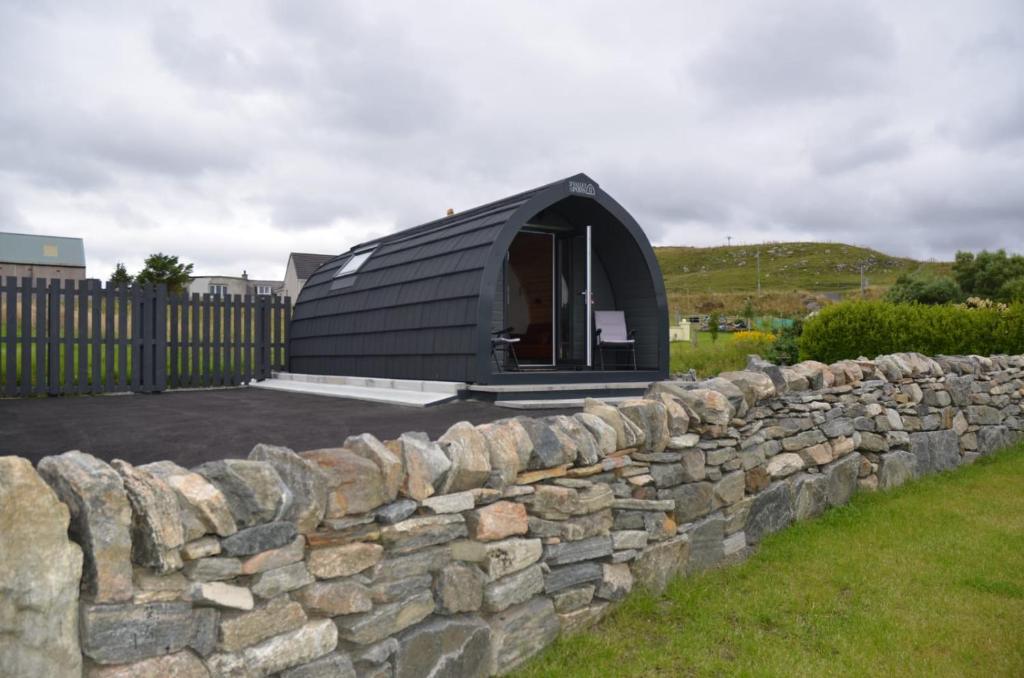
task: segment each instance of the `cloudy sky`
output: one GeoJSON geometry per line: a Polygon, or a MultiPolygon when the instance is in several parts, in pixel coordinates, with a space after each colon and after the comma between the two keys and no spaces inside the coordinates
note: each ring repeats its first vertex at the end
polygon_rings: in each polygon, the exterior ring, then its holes
{"type": "Polygon", "coordinates": [[[281,277],[288,251],[339,252],[363,240],[584,170],[637,217],[655,244],[700,245],[797,239],[851,242],[921,258],[950,258],[957,249],[1024,248],[1024,2],[1017,0],[658,2],[373,2],[52,2],[48,0],[0,0],[0,230],[84,236],[91,275],[105,278],[119,259],[135,270],[150,251],[172,252],[196,264],[196,273],[281,277]]]}

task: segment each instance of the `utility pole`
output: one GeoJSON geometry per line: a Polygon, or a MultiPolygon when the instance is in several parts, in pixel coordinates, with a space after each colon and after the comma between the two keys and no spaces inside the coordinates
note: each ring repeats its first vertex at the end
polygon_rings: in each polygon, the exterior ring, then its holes
{"type": "Polygon", "coordinates": [[[757,295],[760,296],[761,294],[760,266],[760,253],[759,249],[755,251],[756,269],[756,276],[757,295]]]}
{"type": "Polygon", "coordinates": [[[732,237],[731,235],[727,235],[727,247],[731,246],[731,241],[732,237]]]}
{"type": "Polygon", "coordinates": [[[860,269],[860,291],[862,297],[866,296],[866,290],[867,288],[865,274],[865,265],[861,262],[860,269]]]}

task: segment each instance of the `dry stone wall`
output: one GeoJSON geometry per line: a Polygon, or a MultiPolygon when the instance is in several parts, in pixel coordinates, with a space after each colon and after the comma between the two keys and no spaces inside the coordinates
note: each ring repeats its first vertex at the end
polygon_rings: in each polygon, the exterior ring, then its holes
{"type": "Polygon", "coordinates": [[[43,675],[146,676],[482,676],[508,673],[555,638],[595,624],[636,586],[660,591],[671,578],[740,561],[767,535],[848,501],[855,491],[891,488],[923,474],[955,468],[1018,438],[1023,427],[1024,356],[927,358],[911,353],[827,365],[811,362],[780,368],[752,357],[747,369],[702,382],[655,383],[644,398],[613,405],[589,400],[581,413],[538,419],[518,417],[478,426],[459,422],[436,441],[416,432],[385,442],[366,434],[349,438],[334,448],[300,452],[260,444],[247,456],[185,469],[168,460],[136,467],[74,451],[40,461],[37,476],[23,459],[0,458],[0,513],[3,544],[0,671],[43,675]],[[25,509],[44,516],[37,543],[25,537],[32,522],[25,509]]]}

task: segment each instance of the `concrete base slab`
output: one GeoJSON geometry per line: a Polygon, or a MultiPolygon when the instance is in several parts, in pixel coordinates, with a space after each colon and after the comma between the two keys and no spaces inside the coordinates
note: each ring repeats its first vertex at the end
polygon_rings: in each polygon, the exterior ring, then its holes
{"type": "MultiPolygon", "coordinates": [[[[542,399],[520,400],[497,400],[492,403],[496,406],[509,409],[524,410],[543,410],[555,408],[562,409],[574,408],[582,409],[585,401],[581,398],[568,398],[566,399],[542,399]]],[[[601,397],[602,402],[613,403],[622,402],[636,398],[636,396],[624,396],[622,397],[601,397]]]]}
{"type": "Polygon", "coordinates": [[[458,392],[445,392],[391,388],[380,386],[362,386],[281,378],[272,378],[267,380],[252,383],[251,387],[256,388],[337,398],[341,398],[414,407],[424,407],[451,401],[458,397],[458,392]]]}

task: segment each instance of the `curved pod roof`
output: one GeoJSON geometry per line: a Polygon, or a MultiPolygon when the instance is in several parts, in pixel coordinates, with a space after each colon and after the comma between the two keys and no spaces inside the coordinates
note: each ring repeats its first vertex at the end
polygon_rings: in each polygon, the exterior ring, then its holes
{"type": "Polygon", "coordinates": [[[298,296],[290,329],[290,371],[302,373],[489,383],[523,380],[523,374],[494,374],[490,353],[491,318],[501,299],[498,281],[505,253],[516,234],[542,211],[561,204],[592,216],[599,210],[623,228],[636,248],[636,262],[643,261],[645,306],[649,306],[651,333],[656,335],[650,362],[657,364],[655,379],[668,374],[667,303],[661,272],[647,238],[633,217],[584,173],[497,201],[361,244],[325,263],[311,276],[298,296]]]}

